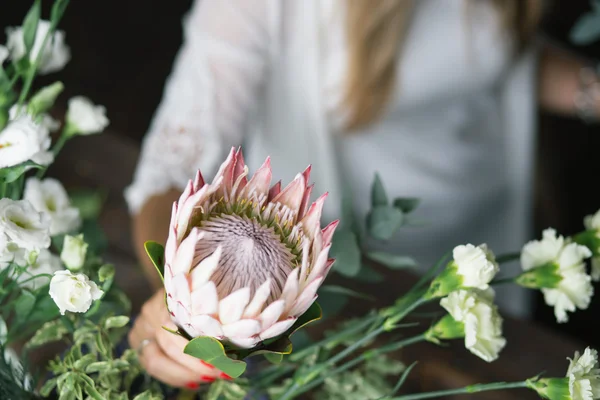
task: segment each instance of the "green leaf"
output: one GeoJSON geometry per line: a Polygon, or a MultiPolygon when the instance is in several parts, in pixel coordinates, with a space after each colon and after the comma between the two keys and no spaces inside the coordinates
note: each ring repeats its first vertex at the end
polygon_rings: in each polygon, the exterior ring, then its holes
{"type": "Polygon", "coordinates": [[[299,317],[295,324],[286,332],[289,337],[295,332],[309,324],[322,318],[322,310],[319,304],[315,301],[303,315],[299,317]]]}
{"type": "Polygon", "coordinates": [[[115,317],[110,317],[106,320],[104,324],[104,328],[108,330],[108,329],[119,328],[126,326],[129,322],[130,318],[127,316],[113,316],[115,317]]]}
{"type": "Polygon", "coordinates": [[[40,0],[35,0],[34,3],[26,15],[24,19],[22,28],[23,30],[23,38],[27,54],[28,56],[35,43],[36,34],[38,23],[40,19],[41,13],[41,4],[40,0]]]}
{"type": "Polygon", "coordinates": [[[348,288],[336,285],[325,285],[320,288],[320,294],[324,292],[330,293],[336,295],[349,296],[347,297],[355,298],[372,301],[375,299],[372,296],[362,293],[353,290],[348,288]]]}
{"type": "Polygon", "coordinates": [[[354,278],[354,279],[365,282],[370,283],[377,283],[381,282],[386,278],[382,274],[373,269],[367,265],[362,265],[362,266],[358,274],[354,278]]]}
{"type": "Polygon", "coordinates": [[[162,281],[164,274],[164,247],[160,244],[156,242],[152,241],[146,241],[144,245],[146,252],[156,269],[160,276],[162,281]]]}
{"type": "Polygon", "coordinates": [[[51,12],[50,20],[54,23],[57,24],[62,18],[67,7],[69,3],[69,0],[56,0],[53,5],[51,12]]]}
{"type": "Polygon", "coordinates": [[[273,364],[279,364],[282,362],[283,358],[283,354],[279,353],[272,353],[268,352],[264,354],[265,359],[268,361],[273,364]]]}
{"type": "Polygon", "coordinates": [[[380,177],[378,173],[376,173],[371,189],[371,203],[372,207],[387,206],[389,202],[387,194],[380,177]]]}
{"type": "Polygon", "coordinates": [[[102,191],[96,190],[80,189],[69,192],[69,197],[72,205],[78,209],[79,209],[80,215],[82,219],[96,219],[99,217],[106,198],[106,193],[102,191]]]}
{"type": "Polygon", "coordinates": [[[45,398],[50,396],[51,392],[53,391],[56,386],[58,378],[56,377],[50,379],[44,383],[44,384],[40,390],[40,394],[45,398]]]}
{"type": "Polygon", "coordinates": [[[591,12],[580,17],[570,32],[570,38],[572,42],[578,45],[587,45],[592,43],[600,38],[600,12],[596,9],[595,12],[591,12]]]}
{"type": "Polygon", "coordinates": [[[50,109],[54,104],[59,94],[64,90],[64,86],[62,82],[59,81],[44,87],[34,94],[31,99],[27,107],[28,113],[34,117],[50,109]]]}
{"type": "Polygon", "coordinates": [[[84,386],[84,390],[85,392],[91,399],[96,400],[106,400],[106,398],[96,389],[94,385],[87,382],[86,382],[84,386]]]}
{"type": "Polygon", "coordinates": [[[27,170],[32,169],[40,169],[44,167],[32,161],[26,161],[22,163],[11,167],[9,167],[0,169],[0,183],[11,183],[15,181],[21,177],[27,170]]]}
{"type": "Polygon", "coordinates": [[[96,362],[90,363],[85,369],[85,373],[90,374],[100,372],[107,371],[111,368],[111,364],[109,362],[105,361],[99,361],[101,362],[96,362]]]}
{"type": "Polygon", "coordinates": [[[368,258],[385,266],[391,269],[395,269],[416,268],[417,264],[414,259],[410,257],[398,255],[390,253],[378,251],[373,251],[366,254],[368,258]]]}
{"type": "Polygon", "coordinates": [[[420,198],[410,198],[406,197],[408,198],[398,198],[394,199],[393,205],[404,213],[407,214],[413,211],[418,206],[420,202],[420,198]]]}
{"type": "Polygon", "coordinates": [[[334,270],[342,275],[351,277],[357,275],[361,266],[361,254],[357,238],[354,232],[348,229],[338,229],[334,234],[330,251],[330,256],[336,259],[334,270]]]}
{"type": "Polygon", "coordinates": [[[102,254],[107,247],[108,241],[98,221],[94,219],[88,219],[83,221],[80,233],[84,235],[85,239],[89,246],[87,251],[94,254],[102,254]]]}
{"type": "Polygon", "coordinates": [[[402,225],[404,218],[403,212],[398,209],[391,206],[377,206],[371,210],[367,218],[367,226],[369,233],[373,238],[381,240],[389,240],[402,225]]]}
{"type": "Polygon", "coordinates": [[[29,315],[33,309],[36,302],[36,298],[34,294],[24,289],[21,294],[17,299],[14,305],[14,308],[16,316],[20,321],[26,320],[29,315]]]}
{"type": "Polygon", "coordinates": [[[35,333],[33,337],[27,342],[27,347],[30,348],[38,347],[47,343],[58,341],[62,339],[66,335],[70,332],[61,320],[54,320],[46,323],[39,329],[35,333]]]}
{"type": "Polygon", "coordinates": [[[409,375],[412,370],[416,365],[418,361],[416,361],[406,368],[390,394],[390,396],[392,396],[402,387],[409,375]]]}
{"type": "Polygon", "coordinates": [[[86,354],[74,362],[73,366],[74,368],[80,370],[84,370],[91,364],[97,360],[97,356],[94,354],[86,354]]]}
{"type": "Polygon", "coordinates": [[[184,353],[207,362],[231,377],[236,378],[242,375],[246,368],[246,363],[239,360],[234,360],[230,358],[225,354],[225,350],[222,343],[214,338],[205,336],[203,337],[197,337],[189,342],[184,349],[184,353]]]}

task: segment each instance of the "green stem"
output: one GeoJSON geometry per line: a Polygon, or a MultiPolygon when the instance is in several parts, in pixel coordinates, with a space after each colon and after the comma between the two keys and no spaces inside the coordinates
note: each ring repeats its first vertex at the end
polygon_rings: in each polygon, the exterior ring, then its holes
{"type": "Polygon", "coordinates": [[[395,351],[408,346],[425,340],[425,334],[421,334],[398,342],[369,351],[363,353],[359,356],[343,364],[329,372],[323,378],[323,376],[307,385],[302,386],[299,391],[295,395],[297,396],[313,389],[325,381],[325,379],[330,378],[351,368],[375,356],[395,351]]]}
{"type": "Polygon", "coordinates": [[[522,381],[518,382],[513,382],[509,383],[505,382],[500,382],[485,384],[475,384],[461,388],[414,394],[404,395],[391,398],[387,400],[414,400],[427,399],[459,394],[469,394],[488,391],[507,389],[528,388],[526,381],[522,381]]]}
{"type": "MultiPolygon", "coordinates": [[[[52,149],[52,153],[53,153],[55,158],[56,158],[65,145],[69,139],[73,136],[71,131],[67,124],[62,132],[52,149]]],[[[36,176],[39,180],[44,176],[47,170],[48,166],[44,166],[38,170],[36,176]]]]}
{"type": "Polygon", "coordinates": [[[496,279],[489,283],[492,285],[500,285],[510,283],[515,283],[515,281],[517,277],[505,277],[507,278],[496,279]]]}

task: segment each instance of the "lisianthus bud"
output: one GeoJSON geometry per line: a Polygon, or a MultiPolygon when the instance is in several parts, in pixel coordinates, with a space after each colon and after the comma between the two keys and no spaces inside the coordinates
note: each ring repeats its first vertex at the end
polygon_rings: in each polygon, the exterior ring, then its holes
{"type": "Polygon", "coordinates": [[[52,84],[44,87],[37,92],[31,99],[27,107],[27,110],[31,115],[36,116],[47,111],[54,105],[55,101],[58,96],[64,89],[64,85],[60,82],[56,82],[52,84]]]}
{"type": "Polygon", "coordinates": [[[89,280],[87,276],[83,274],[72,274],[71,271],[66,270],[55,272],[50,284],[49,294],[59,308],[62,315],[64,315],[66,311],[82,313],[87,311],[90,307],[93,301],[100,299],[104,292],[98,288],[95,282],[89,280]]]}
{"type": "Polygon", "coordinates": [[[592,255],[590,250],[586,247],[573,242],[568,242],[561,236],[557,235],[554,229],[545,229],[542,240],[531,241],[524,246],[521,253],[521,263],[524,273],[516,279],[517,284],[531,288],[540,288],[548,305],[554,306],[555,315],[558,322],[564,322],[568,321],[567,311],[573,312],[577,308],[584,309],[588,307],[593,293],[593,288],[591,284],[591,277],[586,273],[584,260],[592,255]]]}
{"type": "Polygon", "coordinates": [[[444,271],[433,280],[427,293],[426,297],[430,298],[443,297],[456,290],[464,288],[475,288],[483,290],[489,288],[489,283],[494,277],[499,269],[498,265],[493,254],[485,244],[477,246],[470,244],[456,246],[453,251],[453,260],[446,267],[444,271]]]}
{"type": "Polygon", "coordinates": [[[106,115],[106,109],[102,106],[96,106],[88,99],[82,96],[78,96],[70,99],[67,115],[67,132],[72,135],[78,134],[83,135],[89,135],[102,132],[108,125],[109,121],[106,115]]]}
{"type": "Polygon", "coordinates": [[[64,242],[60,257],[67,268],[73,271],[79,270],[84,266],[88,245],[84,240],[83,234],[80,234],[76,236],[65,235],[64,242]]]}

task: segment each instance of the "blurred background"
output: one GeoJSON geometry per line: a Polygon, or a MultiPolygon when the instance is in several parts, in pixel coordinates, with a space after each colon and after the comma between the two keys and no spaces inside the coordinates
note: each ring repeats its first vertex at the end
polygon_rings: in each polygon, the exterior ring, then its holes
{"type": "MultiPolygon", "coordinates": [[[[181,40],[181,17],[191,5],[191,0],[166,1],[162,0],[89,0],[72,2],[61,26],[67,33],[67,41],[75,56],[64,70],[48,79],[59,79],[66,83],[66,93],[60,97],[63,101],[73,95],[84,94],[98,103],[106,106],[111,120],[110,130],[132,146],[138,147],[147,129],[152,115],[160,100],[164,83],[181,40]]],[[[582,229],[582,216],[595,212],[600,206],[598,151],[600,147],[600,126],[586,125],[578,120],[540,114],[537,157],[535,214],[537,232],[550,225],[566,236],[582,229]]],[[[571,1],[552,1],[543,24],[543,33],[575,52],[595,60],[600,56],[600,45],[574,47],[568,43],[568,33],[577,17],[590,8],[587,0],[571,1]]],[[[588,326],[600,311],[600,296],[596,296],[588,310],[573,313],[569,324],[557,325],[550,307],[545,306],[542,299],[537,299],[535,319],[550,329],[557,330],[597,346],[600,339],[588,326]]],[[[0,27],[19,25],[29,6],[30,1],[11,1],[0,16],[0,27]]],[[[104,157],[128,157],[124,154],[109,154],[104,157]]],[[[50,82],[40,78],[39,84],[50,82]]],[[[116,177],[114,179],[131,179],[127,177],[116,177]]],[[[136,160],[126,160],[133,165],[136,160]]],[[[129,233],[121,232],[123,238],[129,233]]]]}

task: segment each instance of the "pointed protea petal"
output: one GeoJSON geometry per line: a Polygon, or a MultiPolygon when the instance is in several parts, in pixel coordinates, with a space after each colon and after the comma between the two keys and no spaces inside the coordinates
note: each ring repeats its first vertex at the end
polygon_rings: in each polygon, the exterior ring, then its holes
{"type": "Polygon", "coordinates": [[[276,337],[282,334],[292,327],[297,320],[297,318],[291,317],[276,323],[271,326],[262,332],[261,331],[260,338],[261,340],[265,340],[276,337]]]}
{"type": "Polygon", "coordinates": [[[250,196],[252,193],[261,194],[268,196],[269,192],[269,188],[272,177],[272,172],[270,162],[270,157],[267,157],[265,161],[261,167],[256,171],[248,183],[247,188],[247,192],[250,196]]]}
{"type": "Polygon", "coordinates": [[[306,184],[304,178],[301,174],[298,174],[295,179],[278,194],[272,201],[274,203],[280,203],[285,205],[289,208],[297,213],[300,208],[306,188],[306,184]]]}
{"type": "Polygon", "coordinates": [[[205,184],[205,182],[200,170],[198,170],[194,179],[193,184],[193,190],[196,192],[202,188],[205,184]]]}
{"type": "Polygon", "coordinates": [[[275,198],[281,191],[281,181],[278,181],[273,185],[269,191],[268,196],[268,201],[271,202],[273,198],[275,198]]]}
{"type": "Polygon", "coordinates": [[[175,302],[173,307],[171,311],[173,312],[173,315],[177,322],[183,326],[189,324],[191,320],[191,316],[189,310],[180,302],[175,302]]]}
{"type": "Polygon", "coordinates": [[[241,348],[248,349],[255,347],[260,341],[260,339],[258,335],[248,338],[231,338],[230,341],[232,344],[241,348]]]}
{"type": "Polygon", "coordinates": [[[250,299],[250,289],[246,287],[234,292],[221,300],[219,304],[219,318],[222,324],[229,324],[240,320],[247,305],[250,299]]]}
{"type": "Polygon", "coordinates": [[[178,235],[177,234],[176,213],[177,215],[177,204],[178,203],[174,202],[172,208],[172,213],[171,220],[169,228],[169,234],[165,246],[165,252],[164,254],[165,260],[171,260],[175,257],[175,253],[177,249],[179,243],[177,239],[178,235]]]}
{"type": "Polygon", "coordinates": [[[318,277],[323,275],[328,264],[328,255],[331,245],[325,247],[317,257],[311,269],[310,274],[306,277],[304,281],[301,282],[301,289],[307,285],[308,285],[318,277]]]}
{"type": "Polygon", "coordinates": [[[224,339],[224,334],[222,328],[222,326],[217,319],[207,315],[198,315],[191,318],[190,324],[197,332],[201,332],[200,336],[210,336],[219,339],[224,339]]]}
{"type": "Polygon", "coordinates": [[[298,296],[299,292],[299,269],[296,267],[288,277],[281,295],[280,299],[284,300],[285,304],[284,313],[291,308],[293,304],[298,296]]]}
{"type": "Polygon", "coordinates": [[[271,289],[271,280],[267,279],[256,291],[254,296],[247,307],[243,315],[244,318],[254,318],[258,316],[261,312],[266,302],[270,295],[271,289]]]}
{"type": "Polygon", "coordinates": [[[314,184],[312,185],[311,185],[306,188],[302,202],[298,212],[297,220],[301,220],[305,215],[307,211],[310,201],[310,197],[314,188],[314,184]]]}
{"type": "Polygon", "coordinates": [[[247,183],[247,179],[245,175],[245,167],[246,167],[243,155],[241,148],[236,151],[236,161],[234,166],[233,175],[233,182],[235,183],[239,181],[237,190],[240,191],[245,187],[247,183]]]}
{"type": "Polygon", "coordinates": [[[327,225],[322,231],[322,235],[323,245],[327,245],[331,244],[334,233],[336,229],[339,224],[340,220],[335,220],[327,225]]]}
{"type": "Polygon", "coordinates": [[[183,204],[178,205],[177,228],[177,240],[180,242],[185,234],[187,233],[188,225],[198,204],[213,194],[220,187],[217,185],[204,185],[199,191],[194,193],[185,200],[183,204]]]}
{"type": "MultiPolygon", "coordinates": [[[[226,176],[228,173],[232,173],[233,169],[233,165],[236,160],[236,151],[235,147],[232,147],[226,159],[220,166],[213,180],[213,184],[214,186],[219,179],[223,179],[223,183],[228,179],[226,176]]],[[[230,179],[233,177],[231,176],[229,178],[230,179]]]]}
{"type": "Polygon", "coordinates": [[[222,252],[222,248],[219,246],[211,255],[207,257],[202,261],[192,270],[191,274],[192,286],[192,290],[196,289],[205,283],[209,280],[211,276],[218,267],[219,261],[221,257],[222,252]]]}
{"type": "Polygon", "coordinates": [[[288,313],[289,316],[298,317],[302,315],[312,304],[315,301],[317,296],[316,293],[324,279],[323,277],[319,277],[312,281],[302,292],[291,309],[288,313]]]}
{"type": "Polygon", "coordinates": [[[223,325],[222,328],[225,336],[229,338],[247,338],[258,335],[261,329],[261,325],[259,321],[252,319],[243,319],[236,322],[228,324],[223,325]]]}
{"type": "Polygon", "coordinates": [[[263,330],[267,329],[275,323],[279,318],[283,312],[285,307],[285,302],[282,300],[277,300],[269,305],[260,315],[261,324],[263,330]]]}
{"type": "Polygon", "coordinates": [[[320,229],[320,221],[325,200],[329,194],[326,192],[317,199],[311,206],[306,214],[301,221],[305,234],[310,236],[315,239],[311,236],[316,229],[320,229]]]}
{"type": "Polygon", "coordinates": [[[215,284],[211,281],[209,281],[196,290],[192,291],[191,296],[192,310],[191,308],[192,315],[206,314],[211,315],[218,313],[218,305],[219,301],[215,284]]]}
{"type": "Polygon", "coordinates": [[[195,227],[183,241],[178,248],[178,250],[172,263],[173,273],[176,275],[180,273],[188,273],[192,267],[192,263],[195,253],[195,249],[200,231],[195,227]]]}
{"type": "Polygon", "coordinates": [[[190,287],[188,279],[188,275],[183,273],[179,273],[174,275],[171,282],[171,287],[170,292],[175,300],[176,302],[180,302],[186,309],[190,309],[191,300],[191,296],[190,287]]]}

